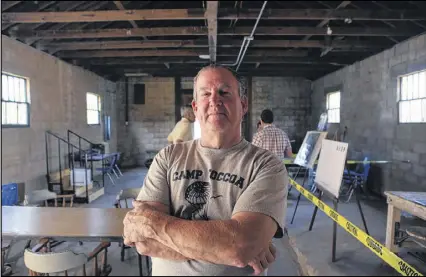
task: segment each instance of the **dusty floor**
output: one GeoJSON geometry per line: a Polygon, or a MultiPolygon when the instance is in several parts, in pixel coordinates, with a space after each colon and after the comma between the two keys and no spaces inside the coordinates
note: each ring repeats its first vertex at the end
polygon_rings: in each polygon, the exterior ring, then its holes
{"type": "MultiPolygon", "coordinates": [[[[296,249],[301,252],[306,259],[307,265],[313,269],[314,273],[320,276],[356,275],[361,276],[371,276],[375,275],[388,276],[397,276],[400,274],[385,263],[370,250],[339,226],[337,226],[336,261],[332,264],[332,220],[321,211],[319,209],[312,231],[308,231],[311,219],[314,209],[314,205],[305,198],[302,197],[297,210],[293,224],[290,223],[294,210],[298,193],[296,189],[292,189],[289,196],[289,207],[287,211],[287,226],[290,237],[294,240],[296,249]]],[[[361,196],[361,205],[366,219],[367,225],[370,235],[384,245],[385,243],[385,236],[387,212],[387,207],[386,200],[375,197],[370,197],[361,196]]],[[[361,217],[355,201],[354,195],[349,203],[339,203],[338,212],[361,229],[364,229],[361,217]]],[[[425,264],[408,254],[407,251],[414,251],[419,249],[407,249],[400,251],[400,257],[408,263],[424,274],[426,270],[425,264]]],[[[401,223],[402,228],[411,224],[422,225],[424,222],[415,218],[403,217],[401,223]]],[[[330,207],[334,207],[331,201],[325,201],[330,207]]]]}
{"type": "MultiPolygon", "coordinates": [[[[376,275],[393,276],[399,275],[396,271],[383,262],[367,248],[338,226],[337,231],[337,241],[336,262],[331,263],[332,235],[332,220],[319,210],[312,232],[307,231],[314,207],[308,200],[302,197],[293,224],[289,224],[293,213],[298,192],[292,188],[289,197],[287,212],[287,226],[290,237],[291,248],[287,240],[274,241],[278,249],[278,260],[269,268],[268,275],[273,276],[290,276],[299,275],[299,262],[307,274],[336,276],[338,275],[349,276],[355,275],[368,276],[376,275]],[[295,251],[298,255],[298,264],[296,262],[295,251]]],[[[372,198],[368,199],[364,197],[361,202],[370,233],[375,239],[384,244],[385,240],[386,212],[386,203],[384,199],[372,198]]],[[[133,188],[140,187],[147,169],[134,169],[124,172],[124,176],[117,181],[117,186],[113,187],[107,182],[105,195],[85,207],[112,207],[116,196],[122,188],[133,188]]],[[[117,243],[112,243],[107,257],[112,267],[111,276],[123,275],[128,276],[135,276],[139,275],[137,256],[133,248],[126,250],[125,262],[120,262],[120,249],[117,243]]],[[[347,203],[340,203],[338,209],[341,214],[359,227],[363,226],[359,212],[354,201],[347,203]]],[[[26,275],[27,271],[21,259],[18,251],[22,251],[26,242],[22,241],[15,244],[11,252],[14,275],[26,275]]],[[[426,266],[413,257],[407,254],[407,248],[401,254],[402,258],[421,272],[426,273],[426,266]]],[[[85,243],[81,247],[75,242],[71,242],[63,246],[81,251],[87,253],[96,246],[96,243],[85,243]]],[[[412,223],[413,219],[403,218],[403,225],[412,223]]],[[[144,275],[148,274],[144,262],[144,275]]],[[[332,201],[326,201],[330,206],[332,201]]]]}
{"type": "MultiPolygon", "coordinates": [[[[141,186],[147,169],[134,169],[122,172],[125,175],[115,182],[118,184],[114,187],[109,183],[106,183],[106,194],[89,204],[83,206],[104,208],[113,206],[116,196],[122,188],[136,188],[141,186]]],[[[276,262],[268,269],[268,276],[292,276],[299,275],[298,270],[298,265],[296,261],[296,256],[292,252],[287,240],[283,239],[274,241],[275,246],[277,247],[278,255],[276,262]]],[[[120,261],[120,249],[117,242],[112,244],[108,251],[108,261],[112,268],[111,276],[138,276],[139,272],[137,255],[135,249],[127,249],[124,262],[120,261]]],[[[25,245],[25,241],[17,241],[12,248],[9,257],[12,263],[14,276],[27,275],[28,273],[23,261],[22,254],[25,245]]],[[[77,252],[89,253],[92,249],[96,247],[97,243],[90,242],[86,242],[80,247],[77,242],[69,242],[59,247],[55,251],[67,248],[73,249],[77,252]]],[[[147,276],[147,267],[143,259],[143,274],[147,276]]]]}

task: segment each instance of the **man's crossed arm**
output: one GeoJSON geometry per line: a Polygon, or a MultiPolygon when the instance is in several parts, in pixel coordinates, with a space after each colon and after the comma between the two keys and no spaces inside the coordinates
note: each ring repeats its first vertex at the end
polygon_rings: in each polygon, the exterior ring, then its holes
{"type": "Polygon", "coordinates": [[[263,214],[248,212],[241,212],[235,215],[229,220],[190,221],[181,219],[168,215],[168,207],[162,204],[154,202],[144,202],[134,201],[134,209],[128,213],[124,220],[124,243],[128,245],[135,245],[143,254],[151,256],[174,260],[201,260],[217,264],[221,264],[239,267],[251,266],[255,269],[255,273],[260,273],[262,268],[264,268],[275,259],[275,249],[270,247],[270,242],[276,231],[277,225],[273,219],[263,214]]]}

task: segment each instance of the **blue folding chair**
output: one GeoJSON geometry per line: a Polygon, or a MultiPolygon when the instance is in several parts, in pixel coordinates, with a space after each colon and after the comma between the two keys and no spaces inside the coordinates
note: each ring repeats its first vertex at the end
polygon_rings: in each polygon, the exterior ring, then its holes
{"type": "Polygon", "coordinates": [[[96,168],[96,171],[99,171],[103,173],[101,174],[106,174],[110,179],[114,187],[115,185],[115,183],[111,175],[111,173],[114,173],[114,167],[116,163],[117,157],[118,156],[114,155],[112,156],[111,157],[111,161],[108,163],[107,163],[105,167],[101,168],[96,168]]]}
{"type": "Polygon", "coordinates": [[[346,202],[349,202],[352,196],[354,191],[359,187],[364,190],[368,177],[370,168],[371,166],[369,162],[368,164],[369,158],[365,157],[362,164],[358,164],[355,170],[355,171],[345,169],[344,171],[343,180],[344,184],[349,186],[348,187],[346,195],[348,195],[346,202]]]}

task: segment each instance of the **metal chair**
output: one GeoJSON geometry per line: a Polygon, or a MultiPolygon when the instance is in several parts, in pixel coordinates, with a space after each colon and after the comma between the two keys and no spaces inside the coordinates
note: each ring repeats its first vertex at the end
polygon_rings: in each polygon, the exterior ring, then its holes
{"type": "MultiPolygon", "coordinates": [[[[347,187],[346,193],[343,195],[347,195],[347,199],[346,202],[349,202],[354,192],[358,187],[365,191],[364,187],[365,188],[369,173],[370,167],[370,163],[368,163],[369,158],[365,156],[363,164],[357,164],[355,171],[345,169],[344,171],[343,178],[343,183],[348,186],[347,187]]],[[[342,190],[344,189],[342,185],[342,190]]]]}
{"type": "Polygon", "coordinates": [[[108,276],[112,270],[110,265],[107,262],[107,250],[110,245],[110,242],[101,242],[89,255],[83,254],[77,254],[71,251],[56,252],[40,252],[41,248],[26,249],[24,253],[24,262],[29,271],[29,276],[41,276],[54,273],[64,272],[67,277],[69,271],[77,268],[82,267],[83,271],[83,276],[87,276],[86,271],[86,264],[94,260],[94,269],[93,276],[108,276]],[[101,266],[98,265],[98,255],[101,254],[101,266]]]}
{"type": "Polygon", "coordinates": [[[123,175],[119,167],[118,168],[118,163],[120,159],[121,154],[118,152],[116,154],[116,161],[114,166],[117,170],[120,176],[124,176],[123,175]]]}
{"type": "Polygon", "coordinates": [[[1,275],[4,276],[10,276],[12,273],[12,268],[11,264],[7,263],[6,262],[6,257],[11,245],[11,243],[10,241],[6,242],[7,241],[2,241],[1,256],[2,254],[1,260],[2,258],[1,271],[1,275]]]}
{"type": "Polygon", "coordinates": [[[96,171],[101,171],[102,173],[107,175],[111,181],[113,185],[114,187],[115,185],[115,183],[111,175],[111,172],[115,174],[118,177],[114,170],[114,166],[116,162],[117,158],[116,155],[113,155],[110,162],[104,167],[100,168],[96,168],[96,171]]]}
{"type": "MultiPolygon", "coordinates": [[[[115,201],[114,206],[117,208],[123,208],[122,201],[124,201],[124,204],[123,202],[125,208],[129,208],[128,200],[134,200],[138,197],[140,190],[140,188],[128,188],[120,191],[116,198],[116,203],[115,201]]],[[[127,249],[132,248],[128,246],[127,246],[122,242],[120,243],[121,249],[121,261],[124,261],[125,251],[127,249]]],[[[140,276],[143,276],[142,257],[137,251],[138,256],[138,260],[139,270],[140,276]]],[[[151,275],[151,268],[149,267],[150,261],[148,256],[144,256],[146,257],[146,262],[148,270],[148,274],[151,275]]]]}
{"type": "MultiPolygon", "coordinates": [[[[62,201],[62,207],[67,207],[67,199],[69,199],[69,208],[73,207],[74,194],[60,195],[54,192],[45,189],[43,190],[36,190],[25,196],[24,202],[24,206],[42,206],[49,207],[49,200],[54,200],[53,206],[58,208],[58,199],[62,201]]],[[[51,249],[65,242],[66,241],[61,241],[49,240],[46,247],[50,253],[51,249]]],[[[81,245],[84,243],[80,241],[79,244],[81,245]]]]}

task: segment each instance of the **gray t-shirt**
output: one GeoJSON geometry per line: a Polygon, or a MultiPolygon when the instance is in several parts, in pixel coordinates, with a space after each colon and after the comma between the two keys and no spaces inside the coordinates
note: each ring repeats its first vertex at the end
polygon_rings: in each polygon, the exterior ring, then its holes
{"type": "MultiPolygon", "coordinates": [[[[288,175],[284,165],[278,158],[269,151],[257,147],[244,140],[229,149],[214,149],[202,147],[199,140],[194,140],[167,146],[156,155],[146,177],[138,198],[142,201],[154,201],[162,203],[170,207],[171,215],[188,220],[228,220],[235,214],[239,212],[258,212],[269,216],[275,220],[281,229],[284,229],[285,216],[287,197],[288,175]]],[[[158,258],[152,258],[152,272],[154,276],[165,275],[217,275],[236,276],[250,275],[254,272],[251,267],[239,268],[230,266],[214,264],[202,261],[177,262],[158,258]]]]}

